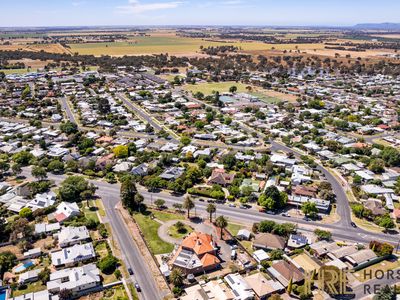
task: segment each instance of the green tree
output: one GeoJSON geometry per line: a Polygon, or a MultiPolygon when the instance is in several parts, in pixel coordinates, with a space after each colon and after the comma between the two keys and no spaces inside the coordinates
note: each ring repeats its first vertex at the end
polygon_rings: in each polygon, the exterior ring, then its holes
{"type": "Polygon", "coordinates": [[[122,203],[124,207],[136,210],[140,207],[140,203],[136,201],[140,198],[135,198],[138,194],[135,182],[135,178],[131,175],[127,175],[122,178],[121,181],[120,194],[122,203]]]}
{"type": "Polygon", "coordinates": [[[212,222],[212,216],[216,211],[216,206],[214,204],[211,203],[207,206],[206,210],[209,214],[209,218],[211,224],[212,222]]]}
{"type": "Polygon", "coordinates": [[[25,218],[29,220],[32,218],[33,213],[31,209],[32,208],[26,207],[25,207],[20,210],[19,215],[20,217],[25,218]]]}
{"type": "Polygon", "coordinates": [[[156,205],[158,209],[162,208],[165,204],[165,200],[161,199],[156,199],[158,200],[155,200],[154,204],[156,205]]]}
{"type": "Polygon", "coordinates": [[[0,254],[0,277],[2,278],[5,272],[9,271],[15,266],[17,262],[17,258],[15,254],[10,251],[5,251],[1,253],[0,254]]]}
{"type": "Polygon", "coordinates": [[[284,253],[283,252],[281,249],[275,249],[270,252],[270,259],[273,260],[278,260],[282,259],[284,253]]]}
{"type": "Polygon", "coordinates": [[[47,174],[46,170],[42,167],[36,166],[34,166],[31,171],[31,175],[37,179],[37,180],[42,181],[46,179],[47,178],[47,174]]]}
{"type": "Polygon", "coordinates": [[[369,169],[373,172],[379,174],[383,173],[385,169],[385,162],[381,159],[372,159],[369,165],[369,169]]]}
{"type": "Polygon", "coordinates": [[[331,232],[319,229],[315,229],[314,234],[317,236],[318,240],[323,240],[330,241],[332,236],[331,232]]]}
{"type": "Polygon", "coordinates": [[[195,203],[194,202],[191,198],[190,196],[186,196],[183,203],[183,208],[187,210],[187,217],[190,218],[190,210],[194,208],[195,207],[195,203]]]}
{"type": "Polygon", "coordinates": [[[15,176],[19,176],[17,175],[21,174],[22,170],[22,168],[20,164],[16,163],[14,163],[11,167],[12,171],[14,175],[15,176]]]}
{"type": "Polygon", "coordinates": [[[14,154],[12,158],[14,162],[19,164],[22,166],[26,166],[29,164],[30,160],[34,158],[34,156],[30,153],[27,151],[21,151],[15,154],[14,154]]]}
{"type": "Polygon", "coordinates": [[[66,122],[61,124],[60,126],[60,130],[68,135],[73,134],[78,132],[78,128],[77,124],[76,124],[72,122],[68,121],[66,122]]]}
{"type": "Polygon", "coordinates": [[[53,173],[62,173],[64,170],[64,163],[62,161],[58,160],[53,160],[48,164],[47,169],[47,170],[53,173]]]}
{"type": "Polygon", "coordinates": [[[301,207],[302,212],[307,216],[313,217],[317,216],[318,212],[318,207],[317,209],[316,203],[307,201],[301,207]]]}
{"type": "Polygon", "coordinates": [[[232,93],[236,93],[238,89],[237,90],[237,86],[232,86],[229,88],[229,92],[232,93]]]}
{"type": "Polygon", "coordinates": [[[180,141],[182,145],[186,146],[190,144],[191,143],[191,139],[187,136],[182,136],[181,140],[180,141]]]}
{"type": "Polygon", "coordinates": [[[218,228],[220,228],[221,234],[220,232],[220,237],[222,241],[223,239],[223,230],[228,226],[228,222],[226,218],[225,217],[221,215],[222,216],[220,216],[216,219],[215,223],[218,228]]]}
{"type": "Polygon", "coordinates": [[[84,177],[80,176],[68,176],[61,184],[58,192],[61,200],[68,202],[80,202],[88,197],[88,191],[93,195],[96,189],[86,181],[84,177]]]}
{"type": "Polygon", "coordinates": [[[50,276],[51,272],[49,268],[47,267],[45,267],[38,275],[39,280],[41,281],[44,286],[50,279],[50,276]]]}
{"type": "Polygon", "coordinates": [[[390,229],[395,228],[395,224],[392,219],[391,219],[389,215],[386,215],[382,217],[379,222],[379,226],[383,227],[386,230],[390,229]]]}
{"type": "Polygon", "coordinates": [[[171,272],[169,277],[171,282],[175,287],[179,287],[183,286],[184,279],[184,275],[183,275],[181,270],[179,269],[174,268],[171,272]]]}
{"type": "Polygon", "coordinates": [[[263,220],[265,221],[261,221],[258,226],[258,230],[261,232],[272,232],[274,229],[276,225],[277,224],[273,221],[267,220],[263,220]]]}
{"type": "Polygon", "coordinates": [[[114,272],[118,265],[118,259],[112,255],[110,254],[103,258],[98,262],[97,266],[103,273],[107,274],[111,274],[114,272]]]}

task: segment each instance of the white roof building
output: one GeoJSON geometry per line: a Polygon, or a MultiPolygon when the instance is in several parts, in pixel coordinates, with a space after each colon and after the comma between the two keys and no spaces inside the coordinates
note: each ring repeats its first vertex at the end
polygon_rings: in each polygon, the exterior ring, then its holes
{"type": "Polygon", "coordinates": [[[66,227],[62,228],[61,232],[57,235],[59,242],[60,247],[64,247],[76,244],[86,240],[90,238],[89,232],[86,226],[75,227],[69,226],[70,227],[66,227]]]}
{"type": "Polygon", "coordinates": [[[50,274],[50,279],[47,283],[47,289],[52,293],[56,293],[64,289],[72,291],[75,294],[97,286],[101,282],[99,269],[97,268],[95,264],[89,264],[81,267],[78,267],[56,271],[50,274]]]}
{"type": "Polygon", "coordinates": [[[59,251],[51,253],[52,264],[56,267],[67,265],[72,265],[78,262],[94,258],[96,254],[94,249],[92,243],[87,243],[81,245],[77,244],[71,247],[65,248],[59,251]]]}
{"type": "Polygon", "coordinates": [[[235,299],[240,300],[249,300],[254,298],[254,293],[252,289],[240,274],[230,274],[226,276],[225,275],[225,279],[235,296],[235,299]]]}

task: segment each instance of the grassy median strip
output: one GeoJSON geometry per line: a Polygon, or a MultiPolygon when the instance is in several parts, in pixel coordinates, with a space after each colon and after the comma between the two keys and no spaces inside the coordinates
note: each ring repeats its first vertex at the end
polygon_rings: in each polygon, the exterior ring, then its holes
{"type": "Polygon", "coordinates": [[[155,255],[173,252],[172,251],[174,247],[172,244],[165,242],[159,238],[158,233],[158,229],[161,225],[161,224],[148,216],[141,214],[136,213],[133,216],[143,234],[146,241],[151,251],[155,255]]]}

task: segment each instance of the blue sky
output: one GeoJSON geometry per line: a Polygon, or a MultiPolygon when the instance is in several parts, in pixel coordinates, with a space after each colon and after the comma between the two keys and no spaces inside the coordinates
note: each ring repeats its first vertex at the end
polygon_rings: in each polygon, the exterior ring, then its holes
{"type": "Polygon", "coordinates": [[[346,0],[206,0],[11,0],[1,0],[0,5],[0,26],[68,26],[91,25],[340,25],[352,25],[357,23],[378,22],[393,22],[400,23],[400,0],[346,0]]]}

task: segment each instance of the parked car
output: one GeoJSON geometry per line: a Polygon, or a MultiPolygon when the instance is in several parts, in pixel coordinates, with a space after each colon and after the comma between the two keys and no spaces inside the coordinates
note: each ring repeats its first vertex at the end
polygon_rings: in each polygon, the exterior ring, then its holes
{"type": "Polygon", "coordinates": [[[132,269],[132,268],[129,267],[128,270],[129,275],[134,275],[134,273],[132,269]]]}
{"type": "Polygon", "coordinates": [[[138,283],[136,281],[135,285],[135,289],[139,292],[141,292],[141,289],[138,283]]]}
{"type": "Polygon", "coordinates": [[[287,213],[282,213],[281,216],[285,217],[289,217],[291,216],[287,213]]]}
{"type": "Polygon", "coordinates": [[[232,207],[236,207],[236,205],[232,203],[231,203],[227,206],[232,207]]]}
{"type": "Polygon", "coordinates": [[[357,225],[353,222],[351,222],[351,226],[355,228],[357,228],[357,225]]]}

